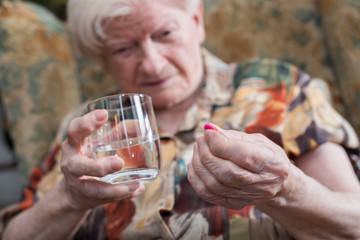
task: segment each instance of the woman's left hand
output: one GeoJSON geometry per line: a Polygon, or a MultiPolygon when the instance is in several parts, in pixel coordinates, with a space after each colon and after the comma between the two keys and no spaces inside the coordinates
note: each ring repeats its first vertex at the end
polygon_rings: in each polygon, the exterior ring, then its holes
{"type": "Polygon", "coordinates": [[[268,201],[274,199],[287,179],[290,171],[290,161],[282,148],[261,134],[248,134],[238,131],[217,129],[219,130],[206,130],[204,136],[197,139],[194,148],[194,152],[192,162],[188,166],[188,178],[194,189],[200,197],[209,202],[232,209],[240,209],[248,205],[252,205],[268,201]]]}

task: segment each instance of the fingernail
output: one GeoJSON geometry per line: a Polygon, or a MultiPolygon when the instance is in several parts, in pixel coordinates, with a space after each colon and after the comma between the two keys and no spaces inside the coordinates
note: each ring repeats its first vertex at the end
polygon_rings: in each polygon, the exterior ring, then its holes
{"type": "Polygon", "coordinates": [[[95,112],[95,116],[97,121],[101,121],[105,119],[107,114],[106,110],[99,110],[95,112]]]}
{"type": "Polygon", "coordinates": [[[139,182],[135,182],[133,183],[132,183],[128,185],[129,189],[130,192],[131,190],[131,192],[135,190],[139,187],[140,183],[139,182]]]}
{"type": "Polygon", "coordinates": [[[223,129],[222,128],[210,123],[208,123],[204,125],[204,130],[212,130],[222,134],[222,135],[226,136],[226,134],[225,134],[223,129]]]}
{"type": "Polygon", "coordinates": [[[140,183],[138,187],[132,194],[133,197],[135,197],[141,194],[145,188],[145,186],[144,185],[140,183]]]}
{"type": "Polygon", "coordinates": [[[113,157],[111,160],[110,165],[112,170],[121,170],[119,169],[123,168],[124,164],[124,162],[121,158],[117,157],[113,157]]]}
{"type": "Polygon", "coordinates": [[[196,142],[194,145],[194,149],[193,147],[194,151],[197,151],[198,146],[196,142]]]}
{"type": "Polygon", "coordinates": [[[215,130],[216,132],[217,128],[215,126],[209,123],[208,123],[204,125],[204,129],[207,130],[215,130]]]}

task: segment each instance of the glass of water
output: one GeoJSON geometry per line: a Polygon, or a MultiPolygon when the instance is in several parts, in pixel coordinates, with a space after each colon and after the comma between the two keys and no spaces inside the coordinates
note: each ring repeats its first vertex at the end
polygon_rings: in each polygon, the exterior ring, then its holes
{"type": "Polygon", "coordinates": [[[143,94],[118,94],[120,95],[107,96],[93,101],[88,104],[88,110],[91,111],[98,109],[105,109],[108,113],[108,118],[107,122],[90,136],[89,143],[92,149],[93,157],[95,159],[103,157],[116,155],[120,157],[124,160],[124,166],[120,171],[104,176],[100,180],[113,184],[137,181],[151,181],[157,177],[161,166],[160,141],[152,103],[150,97],[143,94]]]}

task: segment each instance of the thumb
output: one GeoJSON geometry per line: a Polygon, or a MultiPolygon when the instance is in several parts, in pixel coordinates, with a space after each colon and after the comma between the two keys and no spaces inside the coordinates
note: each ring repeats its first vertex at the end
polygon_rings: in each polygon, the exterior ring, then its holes
{"type": "Polygon", "coordinates": [[[251,143],[248,138],[248,134],[240,131],[232,130],[225,130],[213,124],[206,124],[204,127],[205,131],[204,136],[207,144],[212,154],[218,157],[229,160],[235,158],[239,157],[239,155],[245,148],[250,147],[251,143]]]}
{"type": "Polygon", "coordinates": [[[214,131],[219,133],[226,137],[226,138],[236,140],[248,142],[252,142],[254,141],[253,138],[255,137],[251,137],[251,134],[246,133],[239,130],[225,130],[218,126],[212,123],[208,123],[204,125],[205,134],[208,131],[206,130],[214,131]]]}
{"type": "Polygon", "coordinates": [[[229,143],[231,143],[231,139],[228,137],[223,129],[213,124],[209,123],[204,125],[205,132],[204,133],[204,137],[207,144],[212,154],[219,157],[223,158],[227,155],[226,153],[228,150],[229,143]]]}
{"type": "Polygon", "coordinates": [[[68,134],[67,138],[68,138],[69,145],[75,148],[79,148],[82,144],[86,137],[90,135],[104,124],[108,117],[108,113],[104,110],[95,110],[95,111],[88,113],[81,117],[76,118],[71,121],[69,125],[67,134],[68,134]]]}
{"type": "Polygon", "coordinates": [[[214,134],[217,135],[213,132],[215,132],[222,134],[225,137],[230,139],[231,138],[231,134],[228,133],[228,131],[224,130],[218,126],[212,123],[208,123],[204,125],[205,134],[204,132],[205,137],[207,138],[208,138],[214,134]],[[207,137],[206,136],[207,134],[209,136],[207,137]]]}

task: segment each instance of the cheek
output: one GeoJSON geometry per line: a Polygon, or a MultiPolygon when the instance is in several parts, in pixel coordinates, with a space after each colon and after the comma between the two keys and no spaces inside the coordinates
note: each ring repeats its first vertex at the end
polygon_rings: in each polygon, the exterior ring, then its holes
{"type": "Polygon", "coordinates": [[[190,89],[188,90],[192,90],[194,91],[201,83],[201,82],[203,75],[203,64],[202,60],[201,51],[200,50],[196,48],[192,48],[191,50],[192,54],[188,56],[186,63],[185,63],[187,67],[187,73],[186,71],[187,76],[188,86],[190,89]]]}
{"type": "Polygon", "coordinates": [[[124,74],[119,74],[115,76],[113,76],[117,85],[121,90],[123,92],[136,92],[136,86],[134,81],[133,78],[129,77],[124,74]]]}
{"type": "Polygon", "coordinates": [[[130,64],[119,62],[114,61],[110,69],[109,67],[108,71],[113,78],[117,84],[122,90],[126,92],[133,89],[135,85],[135,79],[136,73],[133,66],[130,64]]]}

